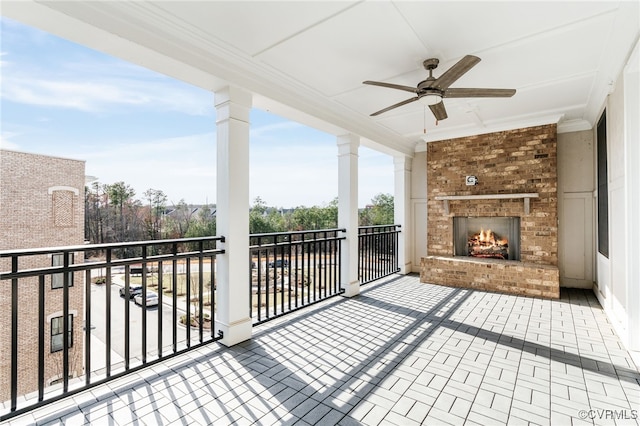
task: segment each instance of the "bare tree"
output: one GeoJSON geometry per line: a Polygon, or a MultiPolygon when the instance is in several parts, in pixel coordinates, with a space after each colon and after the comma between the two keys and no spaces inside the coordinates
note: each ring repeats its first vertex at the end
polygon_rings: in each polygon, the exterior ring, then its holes
{"type": "Polygon", "coordinates": [[[174,204],[174,209],[171,215],[171,218],[174,230],[173,236],[177,238],[183,238],[187,235],[190,226],[192,222],[192,218],[196,210],[197,209],[190,206],[185,203],[184,199],[181,199],[178,204],[174,204]]]}

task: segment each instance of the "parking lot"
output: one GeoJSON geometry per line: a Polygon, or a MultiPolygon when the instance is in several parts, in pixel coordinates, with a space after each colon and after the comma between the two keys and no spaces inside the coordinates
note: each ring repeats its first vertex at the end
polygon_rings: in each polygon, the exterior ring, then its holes
{"type": "MultiPolygon", "coordinates": [[[[146,345],[148,354],[156,354],[158,347],[158,317],[162,318],[162,342],[163,352],[171,351],[174,330],[171,305],[166,304],[146,308],[146,310],[135,304],[133,299],[127,300],[119,295],[119,289],[123,286],[119,284],[116,276],[111,287],[111,353],[112,365],[125,357],[125,306],[129,304],[129,330],[130,360],[140,359],[142,354],[143,338],[142,328],[143,318],[143,313],[146,312],[146,345]]],[[[91,284],[91,335],[104,344],[92,344],[92,359],[100,359],[105,357],[106,345],[106,296],[107,286],[91,284]]],[[[180,324],[176,324],[175,330],[179,346],[184,346],[186,339],[186,328],[180,324]]],[[[178,306],[178,317],[185,314],[185,306],[178,306]]],[[[91,369],[101,368],[100,362],[91,369]]],[[[192,337],[197,334],[194,330],[192,337]]]]}

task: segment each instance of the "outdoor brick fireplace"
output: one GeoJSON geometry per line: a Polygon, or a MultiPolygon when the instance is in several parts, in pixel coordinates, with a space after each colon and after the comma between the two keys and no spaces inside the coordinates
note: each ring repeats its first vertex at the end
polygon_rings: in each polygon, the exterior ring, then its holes
{"type": "Polygon", "coordinates": [[[559,277],[557,263],[557,191],[556,156],[556,125],[546,125],[437,142],[427,143],[427,188],[428,194],[427,245],[428,255],[421,261],[421,282],[553,298],[559,297],[559,277]],[[468,180],[468,175],[477,178],[468,180]]]}

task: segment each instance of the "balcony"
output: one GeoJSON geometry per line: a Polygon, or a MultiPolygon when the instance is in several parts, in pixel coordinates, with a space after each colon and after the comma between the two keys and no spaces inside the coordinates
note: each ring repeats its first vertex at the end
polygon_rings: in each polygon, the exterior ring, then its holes
{"type": "Polygon", "coordinates": [[[62,422],[72,424],[227,424],[508,424],[532,422],[536,424],[569,424],[583,420],[589,424],[614,424],[614,418],[632,423],[637,419],[640,376],[610,326],[591,291],[563,289],[560,300],[544,300],[418,283],[418,276],[391,276],[368,284],[357,298],[331,298],[308,308],[254,327],[253,339],[229,349],[213,342],[34,410],[12,420],[15,424],[62,422]]]}
{"type": "MultiPolygon", "coordinates": [[[[229,348],[221,345],[214,325],[203,331],[205,315],[215,315],[215,291],[207,298],[207,282],[216,283],[215,258],[224,252],[216,247],[222,237],[34,250],[1,254],[11,258],[40,256],[47,252],[70,253],[104,251],[105,261],[73,264],[67,260],[60,267],[20,270],[15,259],[12,273],[3,273],[3,286],[24,289],[29,275],[37,276],[39,308],[43,306],[42,287],[48,275],[62,274],[64,301],[74,289],[85,288],[85,321],[92,326],[83,328],[85,374],[75,377],[72,369],[66,368],[59,383],[45,386],[45,337],[40,314],[40,333],[32,352],[38,352],[38,391],[19,396],[17,360],[12,398],[2,405],[2,415],[10,424],[64,422],[76,423],[229,424],[339,424],[505,424],[510,423],[565,424],[580,420],[605,424],[617,420],[637,421],[640,398],[640,375],[612,329],[592,291],[563,289],[560,300],[544,300],[419,283],[418,275],[395,276],[395,250],[398,228],[392,226],[360,228],[360,280],[370,282],[356,298],[336,298],[341,229],[251,236],[251,256],[254,330],[252,339],[229,348]],[[160,309],[127,302],[133,280],[147,286],[172,287],[170,298],[159,291],[160,309]],[[96,272],[104,272],[105,284],[76,285],[77,274],[95,280],[96,272]],[[181,314],[197,318],[195,327],[179,326],[177,319],[181,314]],[[185,298],[175,291],[183,273],[185,298]],[[117,315],[124,315],[124,330],[116,330],[117,315]],[[96,343],[103,327],[108,329],[102,345],[96,343]],[[99,310],[107,315],[101,324],[97,319],[99,310]]],[[[72,354],[70,323],[63,324],[62,357],[69,363],[72,354]]]]}
{"type": "MultiPolygon", "coordinates": [[[[0,278],[8,303],[2,319],[9,333],[2,359],[2,417],[8,418],[124,376],[220,339],[224,336],[216,326],[218,299],[217,256],[224,254],[224,237],[199,238],[33,249],[0,252],[3,271],[0,278]]],[[[330,229],[287,233],[251,235],[249,262],[252,276],[247,290],[251,296],[250,318],[258,325],[340,294],[340,255],[344,229],[330,229]]],[[[397,272],[398,226],[361,227],[359,256],[360,276],[369,281],[397,272]]]]}

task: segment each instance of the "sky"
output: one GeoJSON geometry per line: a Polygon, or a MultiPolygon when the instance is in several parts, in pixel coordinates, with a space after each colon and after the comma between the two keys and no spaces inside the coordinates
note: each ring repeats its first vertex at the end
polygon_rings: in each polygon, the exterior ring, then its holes
{"type": "MultiPolygon", "coordinates": [[[[105,185],[123,181],[136,191],[135,198],[142,199],[146,189],[162,190],[167,196],[168,206],[183,201],[193,204],[216,203],[216,145],[214,95],[210,92],[76,44],[6,18],[0,17],[0,148],[87,161],[84,172],[105,185]]],[[[338,167],[336,137],[254,108],[251,113],[250,158],[250,204],[259,196],[269,207],[324,206],[338,196],[338,167]]],[[[364,207],[378,193],[393,193],[393,157],[361,146],[359,150],[359,206],[364,207]]]]}

